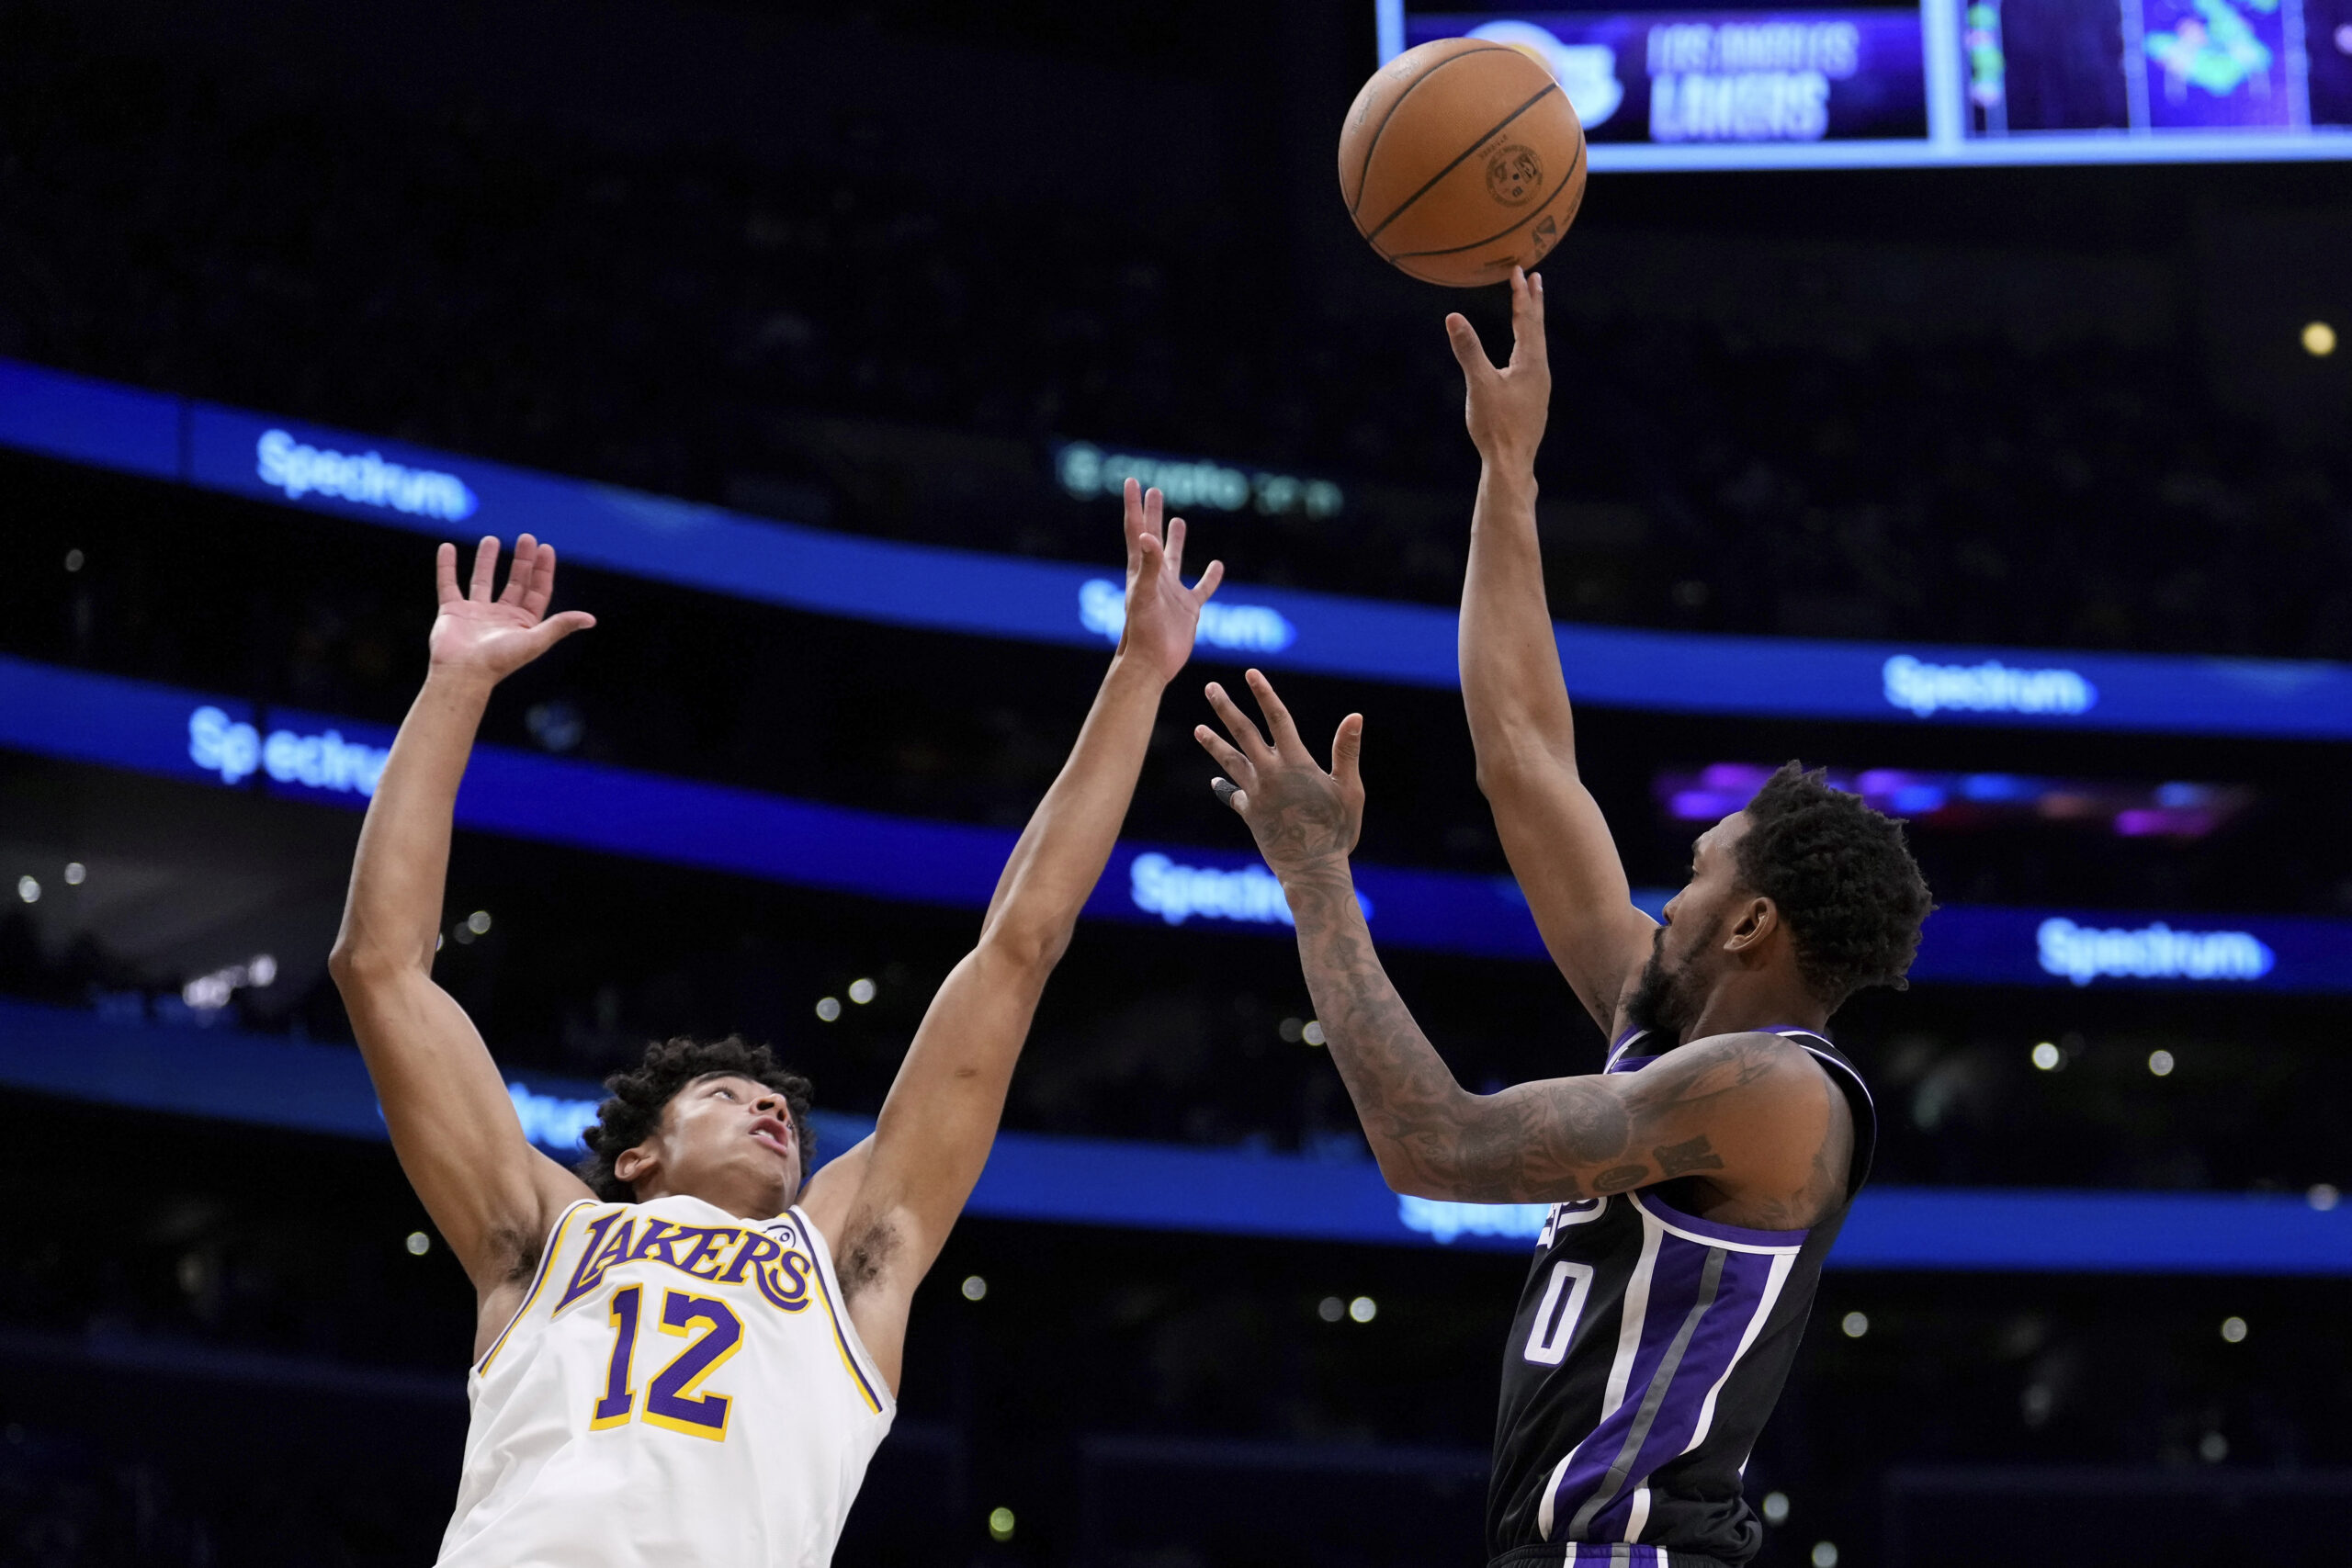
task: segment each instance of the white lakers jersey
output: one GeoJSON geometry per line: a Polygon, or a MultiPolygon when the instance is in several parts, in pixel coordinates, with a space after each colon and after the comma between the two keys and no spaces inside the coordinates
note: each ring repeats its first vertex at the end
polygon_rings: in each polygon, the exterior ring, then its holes
{"type": "Polygon", "coordinates": [[[872,1456],[888,1428],[896,1406],[847,1316],[825,1242],[797,1207],[768,1223],[746,1222],[698,1199],[673,1195],[641,1203],[576,1202],[559,1219],[522,1308],[469,1377],[471,1418],[457,1507],[438,1559],[444,1568],[671,1568],[686,1563],[823,1568],[872,1456]]]}

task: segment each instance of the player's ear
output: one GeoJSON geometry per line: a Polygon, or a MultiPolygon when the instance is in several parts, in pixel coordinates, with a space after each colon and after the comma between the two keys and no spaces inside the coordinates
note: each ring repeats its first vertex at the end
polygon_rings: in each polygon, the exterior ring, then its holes
{"type": "Polygon", "coordinates": [[[616,1179],[624,1183],[634,1186],[636,1182],[658,1166],[658,1160],[646,1145],[640,1145],[624,1151],[615,1159],[613,1168],[616,1179]]]}
{"type": "Polygon", "coordinates": [[[1724,940],[1724,951],[1738,953],[1758,950],[1780,927],[1777,907],[1770,898],[1758,895],[1735,910],[1736,918],[1729,926],[1724,940]]]}

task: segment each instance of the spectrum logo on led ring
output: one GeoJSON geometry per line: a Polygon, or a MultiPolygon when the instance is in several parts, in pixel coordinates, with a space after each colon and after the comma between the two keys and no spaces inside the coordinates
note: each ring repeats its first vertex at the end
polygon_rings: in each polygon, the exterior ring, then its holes
{"type": "Polygon", "coordinates": [[[2098,704],[2098,688],[2079,672],[2069,669],[2023,670],[1990,660],[1975,665],[1932,664],[1905,654],[1887,659],[1882,671],[1885,701],[1926,719],[1941,711],[2072,716],[2086,713],[2098,704]]]}
{"type": "Polygon", "coordinates": [[[317,736],[301,736],[287,730],[273,730],[266,738],[251,724],[233,720],[223,709],[209,705],[195,709],[188,720],[189,759],[207,773],[217,773],[224,784],[234,785],[260,769],[276,781],[371,797],[390,756],[390,750],[345,740],[340,731],[331,728],[317,736]]]}
{"type": "Polygon", "coordinates": [[[2177,931],[2161,921],[2136,930],[2084,928],[2063,917],[2044,919],[2036,930],[2040,966],[2047,973],[2066,977],[2075,987],[2087,987],[2095,978],[2173,979],[2251,982],[2269,975],[2277,961],[2274,951],[2252,933],[2235,931],[2177,931]]]}
{"type": "Polygon", "coordinates": [[[283,429],[269,429],[259,438],[256,447],[256,472],[262,482],[297,501],[312,492],[361,504],[453,522],[464,520],[477,511],[479,500],[457,475],[389,462],[374,450],[354,456],[301,443],[283,429]]]}

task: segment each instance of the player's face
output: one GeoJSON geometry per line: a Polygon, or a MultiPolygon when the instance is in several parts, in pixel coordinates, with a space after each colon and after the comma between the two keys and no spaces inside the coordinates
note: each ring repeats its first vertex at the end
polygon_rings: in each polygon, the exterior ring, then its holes
{"type": "Polygon", "coordinates": [[[755,1080],[736,1075],[715,1075],[688,1083],[665,1108],[660,1130],[636,1151],[650,1156],[647,1174],[628,1177],[640,1195],[688,1193],[749,1217],[766,1217],[782,1212],[796,1197],[800,1180],[800,1154],[788,1104],[782,1094],[755,1080]]]}
{"type": "Polygon", "coordinates": [[[1733,907],[1745,896],[1737,882],[1736,844],[1749,825],[1743,812],[1724,818],[1695,841],[1689,881],[1664,908],[1664,919],[1627,1009],[1634,1024],[1678,1038],[1701,1016],[1724,959],[1718,940],[1733,907]]]}

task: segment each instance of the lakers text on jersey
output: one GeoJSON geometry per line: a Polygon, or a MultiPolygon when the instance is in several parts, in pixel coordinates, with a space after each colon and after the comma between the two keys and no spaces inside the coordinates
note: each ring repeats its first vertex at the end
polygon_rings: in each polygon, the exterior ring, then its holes
{"type": "Polygon", "coordinates": [[[824,1240],[797,1208],[768,1223],[746,1222],[696,1198],[670,1196],[642,1203],[577,1202],[558,1220],[524,1304],[469,1377],[471,1416],[458,1504],[438,1560],[445,1568],[617,1568],[707,1562],[817,1568],[827,1562],[868,1462],[889,1427],[895,1404],[848,1318],[824,1240]]]}

